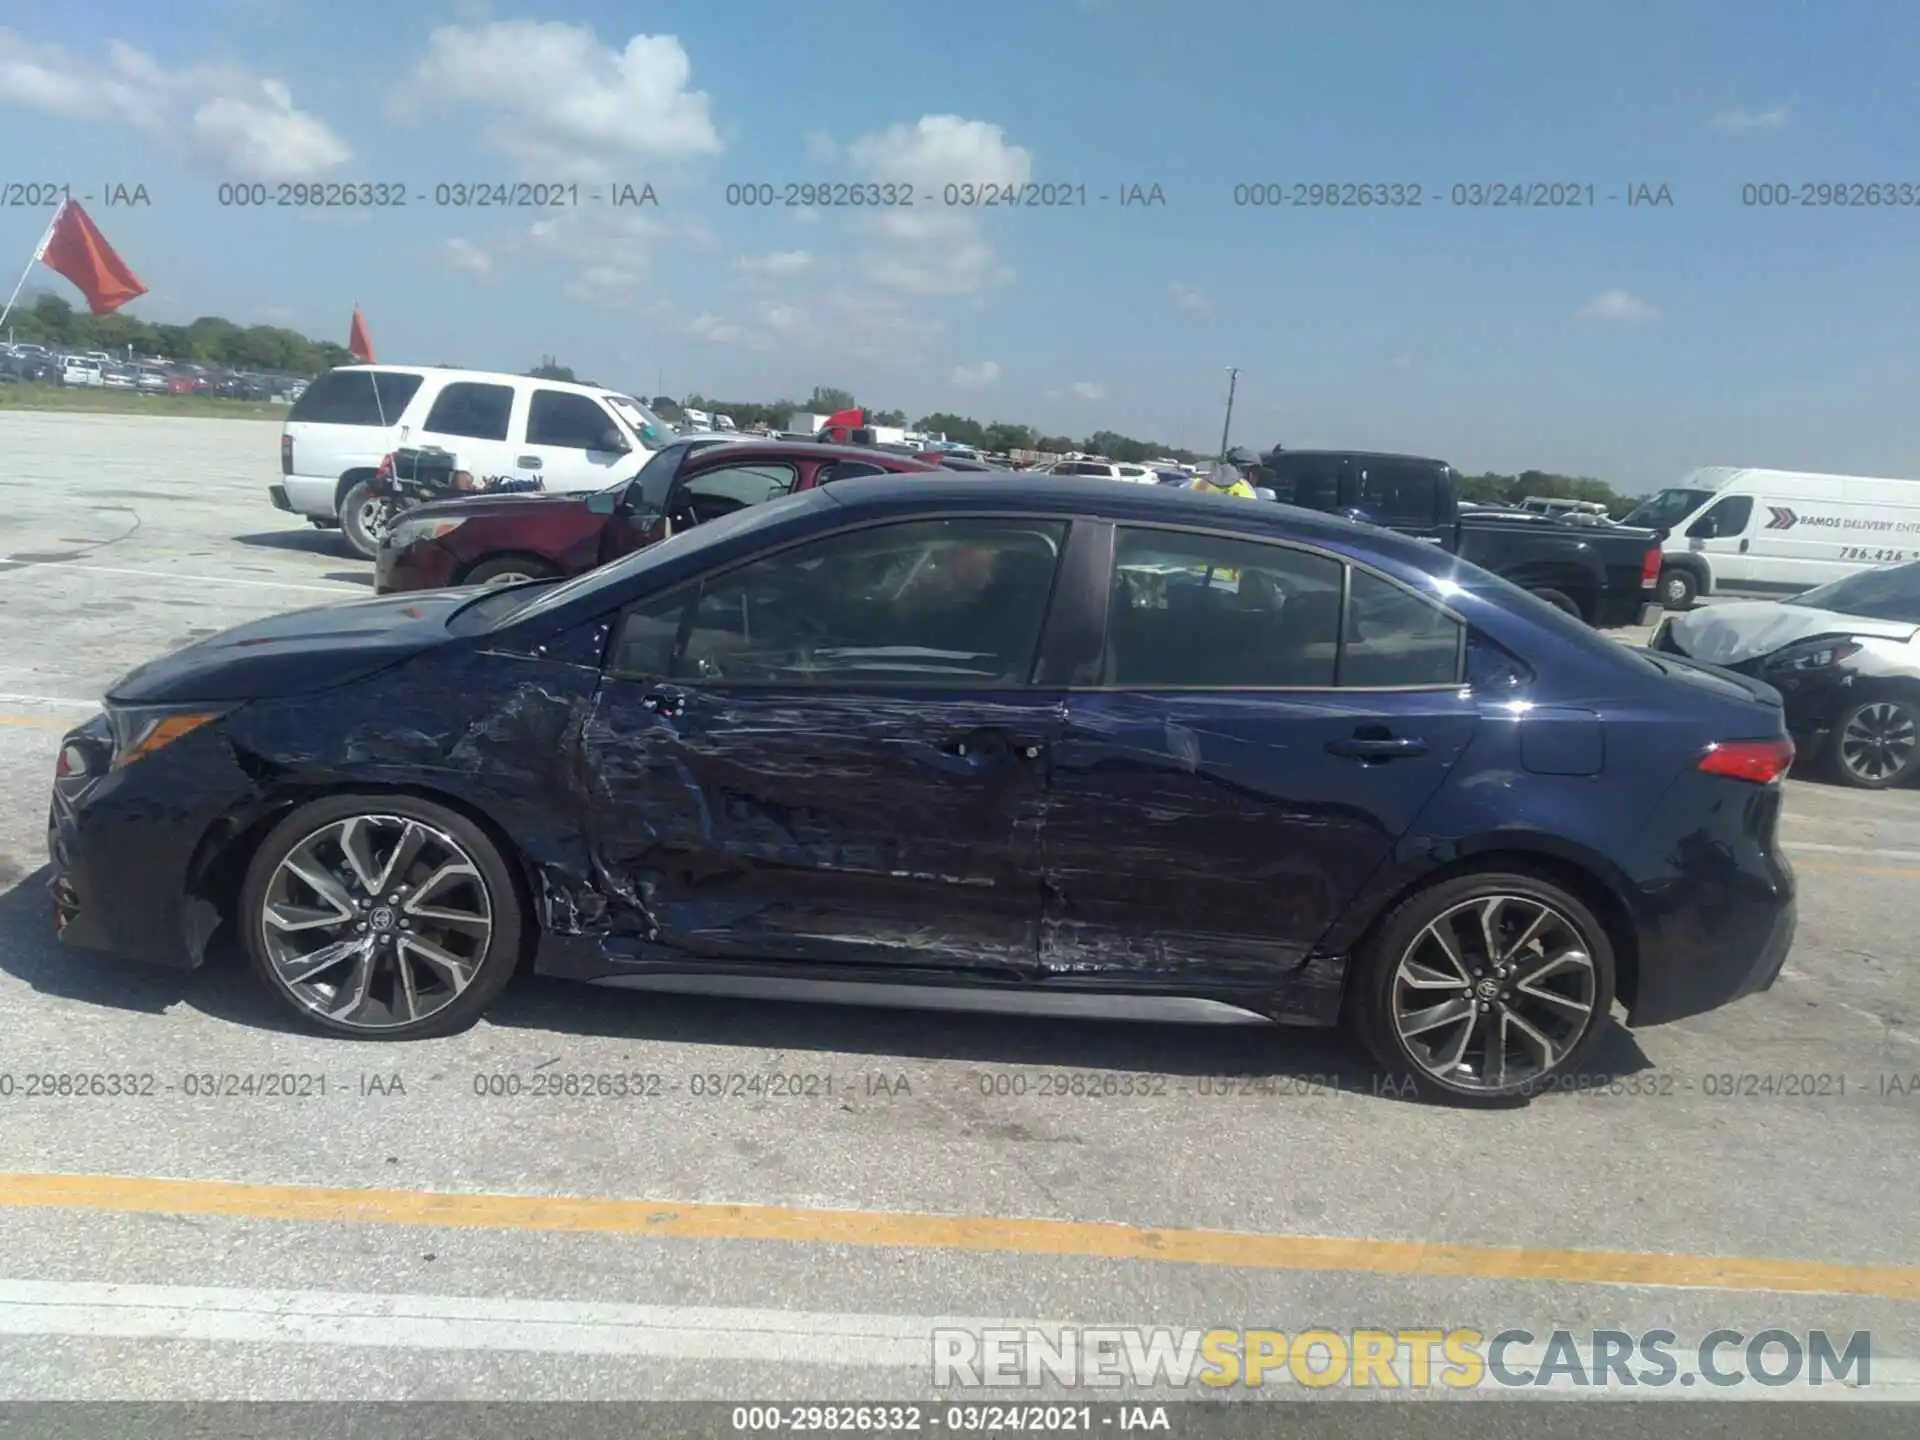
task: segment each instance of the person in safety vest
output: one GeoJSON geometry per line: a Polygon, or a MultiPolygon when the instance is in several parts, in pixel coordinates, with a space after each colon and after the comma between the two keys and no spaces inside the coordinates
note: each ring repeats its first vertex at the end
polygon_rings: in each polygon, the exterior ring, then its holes
{"type": "Polygon", "coordinates": [[[1259,498],[1256,489],[1245,477],[1243,470],[1257,467],[1257,462],[1242,448],[1237,447],[1227,452],[1207,473],[1197,476],[1189,488],[1200,493],[1232,496],[1238,498],[1259,498]]]}

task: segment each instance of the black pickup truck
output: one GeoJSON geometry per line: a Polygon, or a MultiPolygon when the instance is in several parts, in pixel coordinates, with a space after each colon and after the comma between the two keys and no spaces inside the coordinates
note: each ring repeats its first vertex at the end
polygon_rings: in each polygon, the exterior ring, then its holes
{"type": "Polygon", "coordinates": [[[1371,523],[1435,544],[1514,583],[1600,629],[1656,622],[1660,612],[1655,600],[1661,558],[1659,533],[1602,523],[1581,523],[1518,511],[1476,508],[1459,502],[1453,469],[1443,461],[1415,456],[1347,451],[1276,451],[1261,455],[1259,484],[1271,489],[1278,501],[1371,523]]]}

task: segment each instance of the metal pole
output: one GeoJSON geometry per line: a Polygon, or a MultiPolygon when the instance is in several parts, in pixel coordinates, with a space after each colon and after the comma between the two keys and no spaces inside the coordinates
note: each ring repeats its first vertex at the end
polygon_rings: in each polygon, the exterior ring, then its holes
{"type": "Polygon", "coordinates": [[[1233,406],[1237,385],[1238,367],[1231,367],[1228,371],[1230,379],[1230,386],[1228,395],[1219,456],[1220,461],[1224,464],[1228,448],[1233,406]]]}
{"type": "Polygon", "coordinates": [[[45,233],[36,247],[26,267],[3,308],[0,308],[0,325],[4,325],[35,265],[40,262],[50,241],[60,217],[69,202],[64,200],[56,209],[45,233]]]}

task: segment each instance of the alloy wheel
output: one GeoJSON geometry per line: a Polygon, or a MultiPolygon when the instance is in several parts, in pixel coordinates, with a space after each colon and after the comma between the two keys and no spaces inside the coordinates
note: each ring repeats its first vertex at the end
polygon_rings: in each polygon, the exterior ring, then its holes
{"type": "Polygon", "coordinates": [[[357,518],[361,533],[377,547],[384,541],[393,519],[391,504],[384,498],[369,496],[360,505],[357,518]]]}
{"type": "Polygon", "coordinates": [[[489,576],[482,584],[489,587],[510,585],[523,583],[531,580],[536,577],[526,573],[515,571],[508,571],[489,576]]]}
{"type": "Polygon", "coordinates": [[[1589,945],[1578,926],[1560,910],[1527,895],[1500,894],[1471,900],[1446,910],[1420,931],[1402,954],[1394,975],[1391,999],[1392,1024],[1408,1056],[1431,1076],[1453,1089],[1474,1092],[1503,1092],[1552,1071],[1575,1048],[1593,1021],[1598,988],[1589,945]]]}
{"type": "Polygon", "coordinates": [[[493,901],[474,858],[447,832],[404,815],[366,814],[327,823],[300,840],[278,864],[265,890],[259,921],[266,957],[274,974],[298,1004],[344,1027],[373,1031],[410,1026],[435,1015],[463,993],[486,957],[494,926],[493,901]]]}
{"type": "Polygon", "coordinates": [[[1854,778],[1873,783],[1884,783],[1911,765],[1920,746],[1920,735],[1911,712],[1905,706],[1889,701],[1879,701],[1860,706],[1849,716],[1841,732],[1837,752],[1841,764],[1854,778]]]}

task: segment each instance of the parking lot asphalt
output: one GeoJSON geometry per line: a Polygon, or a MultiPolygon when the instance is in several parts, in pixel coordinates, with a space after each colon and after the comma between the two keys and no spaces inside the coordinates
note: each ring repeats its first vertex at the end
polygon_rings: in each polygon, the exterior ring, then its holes
{"type": "Polygon", "coordinates": [[[47,786],[61,732],[93,711],[104,685],[144,658],[261,614],[370,594],[370,572],[339,541],[269,507],[278,428],[253,422],[5,414],[0,422],[0,820],[0,1398],[834,1398],[927,1394],[925,1333],[939,1316],[1147,1325],[1622,1330],[1870,1330],[1881,1375],[1920,1355],[1920,989],[1913,972],[1920,903],[1920,797],[1789,780],[1785,837],[1802,882],[1799,940],[1777,987],[1708,1017],[1608,1039],[1593,1088],[1494,1113],[1429,1108],[1386,1093],[1340,1037],[1278,1030],[946,1016],[607,993],[523,978],[482,1025],[450,1039],[399,1046],[333,1041],[290,1030],[231,953],[193,974],[148,971],[57,945],[44,889],[47,786]],[[661,1076],[654,1098],[531,1097],[534,1074],[661,1076]],[[151,1074],[148,1096],[27,1096],[28,1075],[151,1074]],[[216,1092],[268,1074],[308,1078],[299,1097],[216,1092]],[[770,1096],[773,1076],[802,1077],[796,1098],[770,1096]]]}

